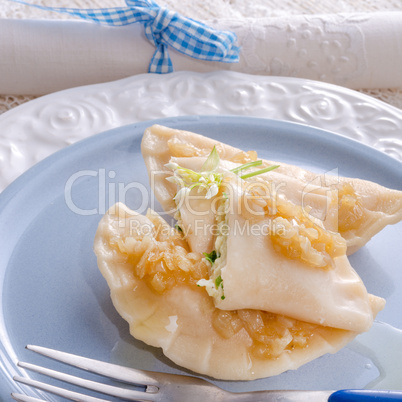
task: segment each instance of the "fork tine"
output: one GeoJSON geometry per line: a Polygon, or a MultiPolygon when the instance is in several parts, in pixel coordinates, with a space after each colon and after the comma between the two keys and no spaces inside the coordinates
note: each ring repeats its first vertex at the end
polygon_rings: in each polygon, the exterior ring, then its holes
{"type": "Polygon", "coordinates": [[[84,370],[121,381],[136,385],[148,386],[147,391],[150,392],[158,392],[158,381],[149,374],[149,372],[121,366],[84,357],[44,347],[32,345],[27,345],[26,348],[39,354],[84,370]]]}
{"type": "MultiPolygon", "coordinates": [[[[148,393],[141,391],[137,391],[100,383],[53,370],[32,364],[23,362],[18,362],[18,366],[58,380],[64,381],[64,382],[88,389],[105,394],[128,400],[138,401],[139,399],[149,401],[155,401],[154,397],[156,394],[148,393]]],[[[16,377],[15,380],[26,383],[26,381],[20,381],[21,377],[16,377]]],[[[25,377],[24,380],[28,380],[25,377]]],[[[29,379],[31,381],[35,381],[30,379],[29,379]]],[[[32,386],[36,385],[30,384],[32,386]]]]}
{"type": "MultiPolygon", "coordinates": [[[[26,385],[31,386],[56,395],[72,400],[84,402],[107,402],[106,400],[97,398],[71,391],[58,387],[48,384],[34,380],[30,378],[15,376],[14,380],[22,383],[26,385]]],[[[25,401],[25,399],[22,400],[25,401]]]]}
{"type": "Polygon", "coordinates": [[[39,399],[25,395],[17,393],[11,393],[11,397],[18,402],[46,402],[41,399],[39,399]]]}

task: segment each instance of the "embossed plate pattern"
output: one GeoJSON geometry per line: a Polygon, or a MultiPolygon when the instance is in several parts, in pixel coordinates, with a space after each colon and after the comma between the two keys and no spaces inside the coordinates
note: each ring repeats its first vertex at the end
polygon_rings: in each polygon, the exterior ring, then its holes
{"type": "Polygon", "coordinates": [[[70,89],[42,97],[23,105],[0,116],[0,191],[27,169],[54,152],[81,139],[106,130],[128,124],[151,119],[183,115],[236,115],[261,117],[296,122],[332,131],[376,148],[402,161],[402,111],[361,93],[325,83],[294,78],[249,75],[231,72],[196,73],[178,72],[167,75],[140,75],[113,82],[70,89]]]}

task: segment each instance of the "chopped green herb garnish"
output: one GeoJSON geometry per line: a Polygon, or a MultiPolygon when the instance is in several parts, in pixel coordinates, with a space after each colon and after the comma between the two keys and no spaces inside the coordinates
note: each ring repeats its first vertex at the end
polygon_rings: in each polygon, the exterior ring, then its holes
{"type": "Polygon", "coordinates": [[[231,169],[231,173],[232,172],[236,174],[237,174],[242,171],[246,170],[252,167],[258,166],[262,164],[262,160],[258,160],[256,161],[250,162],[242,165],[235,168],[231,169]]]}
{"type": "Polygon", "coordinates": [[[211,172],[215,170],[216,170],[219,165],[220,161],[220,158],[215,146],[214,146],[211,152],[201,168],[201,172],[211,172]]]}
{"type": "Polygon", "coordinates": [[[177,224],[175,226],[176,230],[182,233],[183,233],[183,231],[181,227],[177,224]]]}
{"type": "Polygon", "coordinates": [[[256,171],[240,176],[242,178],[240,179],[245,179],[259,175],[273,170],[279,167],[281,165],[273,165],[266,168],[256,171]]]}
{"type": "Polygon", "coordinates": [[[171,162],[165,165],[169,169],[173,171],[174,175],[167,178],[167,180],[180,186],[181,188],[174,198],[175,201],[179,201],[182,195],[190,191],[195,187],[199,187],[199,190],[206,190],[205,198],[210,199],[218,193],[223,177],[223,173],[216,172],[216,170],[219,166],[220,160],[219,155],[215,147],[214,147],[201,169],[201,172],[196,172],[190,169],[181,167],[176,162],[171,162]]]}
{"type": "MultiPolygon", "coordinates": [[[[180,188],[174,198],[177,204],[181,200],[182,196],[186,194],[198,186],[199,191],[204,190],[206,191],[205,198],[209,199],[218,194],[221,185],[224,178],[225,172],[217,172],[220,162],[220,158],[215,145],[201,168],[201,172],[196,172],[190,169],[179,166],[176,162],[171,162],[165,165],[166,167],[174,172],[173,176],[168,177],[167,180],[178,185],[180,188]]],[[[242,172],[251,168],[262,165],[262,160],[256,160],[258,161],[249,162],[232,169],[229,171],[237,175],[242,179],[246,179],[252,177],[271,171],[279,167],[279,165],[275,165],[246,174],[242,175],[242,172]]],[[[223,197],[228,198],[227,194],[225,192],[223,197]]]]}
{"type": "MultiPolygon", "coordinates": [[[[217,290],[220,286],[223,290],[223,280],[220,274],[215,280],[215,286],[217,290]]],[[[223,294],[221,297],[221,300],[224,300],[225,298],[225,297],[223,294]]]]}
{"type": "Polygon", "coordinates": [[[220,257],[220,254],[215,251],[217,250],[214,250],[210,253],[203,253],[207,261],[208,261],[212,264],[211,265],[215,262],[216,259],[220,257]]]}
{"type": "Polygon", "coordinates": [[[215,280],[215,285],[217,289],[220,286],[224,287],[223,286],[223,280],[221,276],[220,274],[215,280]]]}

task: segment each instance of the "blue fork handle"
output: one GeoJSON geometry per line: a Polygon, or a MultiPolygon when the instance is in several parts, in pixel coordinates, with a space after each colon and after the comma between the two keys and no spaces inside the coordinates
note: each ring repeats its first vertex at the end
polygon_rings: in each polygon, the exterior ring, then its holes
{"type": "Polygon", "coordinates": [[[341,390],[337,391],[330,395],[328,402],[379,402],[398,401],[402,401],[402,391],[370,390],[341,390]]]}

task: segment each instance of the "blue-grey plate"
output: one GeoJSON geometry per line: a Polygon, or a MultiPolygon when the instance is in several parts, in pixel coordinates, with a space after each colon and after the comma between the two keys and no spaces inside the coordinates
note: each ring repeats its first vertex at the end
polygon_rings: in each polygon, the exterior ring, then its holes
{"type": "MultiPolygon", "coordinates": [[[[144,129],[154,122],[144,122],[115,129],[79,142],[47,158],[20,177],[0,195],[0,230],[1,240],[0,271],[1,307],[0,326],[1,342],[0,355],[0,399],[8,400],[11,391],[27,390],[12,382],[12,375],[19,374],[41,377],[16,368],[16,360],[45,363],[52,367],[57,365],[24,349],[26,344],[36,344],[139,368],[179,373],[184,371],[164,358],[159,349],[149,347],[131,338],[127,324],[115,311],[109,297],[109,289],[98,270],[92,247],[97,224],[110,204],[119,201],[125,202],[132,208],[142,212],[154,201],[149,194],[148,175],[139,149],[144,129]]],[[[380,152],[344,137],[307,126],[264,119],[220,116],[214,117],[184,117],[159,120],[159,124],[192,131],[226,142],[240,148],[257,150],[260,157],[296,164],[318,172],[337,171],[341,175],[368,179],[402,191],[402,164],[380,152]]],[[[220,386],[233,391],[271,388],[316,389],[362,388],[375,383],[380,371],[372,354],[364,348],[351,345],[334,355],[324,356],[296,370],[276,377],[250,382],[217,382],[220,386]]],[[[400,309],[402,302],[402,223],[386,228],[351,258],[352,264],[363,278],[369,291],[387,299],[387,305],[377,318],[393,327],[402,328],[400,309]]],[[[38,391],[29,391],[33,395],[43,395],[38,391]]]]}

